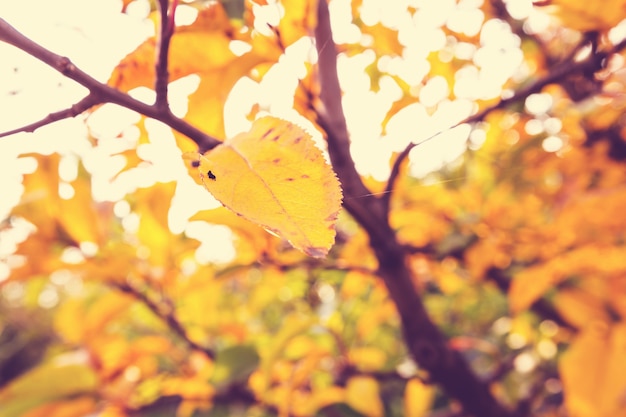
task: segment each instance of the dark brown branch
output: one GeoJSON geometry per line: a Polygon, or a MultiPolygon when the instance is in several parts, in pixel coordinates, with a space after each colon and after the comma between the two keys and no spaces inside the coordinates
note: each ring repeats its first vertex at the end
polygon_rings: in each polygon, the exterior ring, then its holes
{"type": "MultiPolygon", "coordinates": [[[[600,51],[591,55],[585,60],[577,62],[573,61],[575,54],[570,54],[567,59],[554,67],[545,77],[541,78],[525,87],[518,90],[512,96],[502,99],[497,103],[491,106],[485,108],[479,112],[458,122],[447,129],[439,132],[417,143],[411,143],[398,155],[392,167],[384,193],[381,198],[386,212],[388,213],[390,198],[395,186],[395,182],[400,172],[400,166],[408,156],[413,148],[434,139],[442,133],[464,124],[473,124],[484,120],[493,111],[505,108],[511,104],[516,103],[527,98],[529,96],[540,91],[546,86],[565,79],[569,75],[579,73],[594,72],[602,68],[603,62],[610,56],[623,50],[626,46],[626,38],[606,51],[600,51]]],[[[587,43],[590,41],[586,38],[583,42],[587,43]]],[[[576,51],[581,49],[577,46],[576,51]]]]}
{"type": "Polygon", "coordinates": [[[328,136],[328,151],[333,167],[339,176],[344,195],[344,206],[359,223],[368,225],[368,229],[373,232],[377,230],[380,236],[384,235],[383,224],[378,224],[375,219],[383,213],[382,207],[369,189],[365,186],[356,170],[350,152],[350,140],[341,101],[341,90],[336,69],[336,49],[330,28],[329,13],[325,0],[320,0],[318,11],[318,25],[315,30],[316,44],[318,55],[318,74],[320,86],[320,96],[322,107],[317,109],[318,117],[318,122],[328,136]]]}
{"type": "Polygon", "coordinates": [[[169,80],[168,63],[169,48],[171,39],[175,29],[174,16],[177,1],[174,2],[170,12],[169,7],[169,0],[159,0],[160,24],[160,29],[157,44],[157,53],[155,69],[156,76],[155,87],[156,97],[155,106],[160,110],[165,111],[169,108],[168,99],[168,84],[169,80]]]}
{"type": "Polygon", "coordinates": [[[318,59],[322,107],[319,111],[321,125],[326,131],[328,138],[328,148],[331,161],[342,183],[345,195],[344,206],[368,233],[370,244],[378,260],[378,275],[384,282],[400,316],[404,337],[408,350],[421,368],[428,372],[431,381],[440,385],[450,397],[460,402],[466,412],[483,417],[509,417],[517,415],[497,402],[486,384],[477,377],[459,352],[451,348],[443,334],[430,318],[413,283],[412,272],[406,262],[406,252],[397,240],[394,232],[389,225],[386,214],[380,201],[371,195],[357,200],[351,198],[369,193],[356,170],[349,151],[349,138],[341,104],[341,92],[337,78],[336,57],[336,48],[332,38],[327,1],[318,0],[318,25],[315,31],[318,59]]]}
{"type": "MultiPolygon", "coordinates": [[[[556,310],[543,298],[539,298],[530,306],[530,310],[537,314],[541,319],[554,321],[559,327],[567,329],[574,332],[578,332],[577,328],[563,318],[561,314],[556,310]]],[[[491,268],[486,271],[486,276],[497,285],[500,290],[504,293],[508,293],[510,285],[510,279],[507,277],[505,272],[496,268],[491,268]]]]}
{"type": "Polygon", "coordinates": [[[399,175],[402,162],[407,159],[410,152],[416,145],[415,143],[411,143],[401,152],[397,156],[392,166],[388,180],[384,191],[380,198],[383,208],[384,212],[388,214],[390,210],[390,204],[393,191],[395,187],[395,183],[399,175]]]}
{"type": "Polygon", "coordinates": [[[207,134],[172,114],[168,108],[161,109],[154,105],[150,105],[140,101],[97,80],[75,66],[68,58],[56,54],[44,48],[23,35],[0,17],[0,40],[10,44],[22,50],[52,67],[68,78],[72,79],[89,90],[89,95],[98,103],[110,103],[117,104],[162,122],[190,138],[198,144],[201,153],[216,146],[222,142],[207,134]]]}
{"type": "Polygon", "coordinates": [[[51,113],[42,119],[38,121],[22,127],[4,132],[0,132],[0,138],[23,132],[33,132],[37,129],[52,123],[58,121],[68,118],[76,117],[92,107],[101,103],[96,97],[90,94],[69,108],[52,113],[51,113]]]}
{"type": "Polygon", "coordinates": [[[215,354],[212,350],[201,345],[194,341],[188,336],[187,332],[183,326],[178,320],[172,311],[168,307],[167,309],[150,298],[149,296],[133,286],[127,283],[123,283],[111,282],[110,286],[130,295],[139,301],[140,301],[154,313],[158,317],[163,320],[172,331],[177,335],[192,349],[202,352],[212,359],[215,359],[215,354]]]}

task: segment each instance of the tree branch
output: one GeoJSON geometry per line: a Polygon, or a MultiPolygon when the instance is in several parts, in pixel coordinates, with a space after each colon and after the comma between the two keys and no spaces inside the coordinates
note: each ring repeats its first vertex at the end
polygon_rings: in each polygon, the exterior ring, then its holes
{"type": "MultiPolygon", "coordinates": [[[[592,54],[586,59],[575,63],[573,60],[575,54],[570,54],[567,59],[556,65],[548,74],[525,87],[518,90],[512,96],[502,99],[498,103],[487,107],[475,114],[462,120],[448,128],[437,133],[417,143],[410,143],[403,151],[399,153],[392,167],[386,186],[385,191],[381,198],[386,213],[388,213],[391,194],[395,187],[395,182],[400,172],[400,166],[410,153],[412,149],[421,144],[434,139],[442,133],[464,124],[473,124],[481,121],[493,111],[505,108],[509,105],[525,99],[532,94],[539,92],[546,86],[564,80],[567,76],[578,73],[595,72],[601,68],[605,60],[612,55],[621,51],[626,47],[626,38],[606,51],[598,51],[594,54],[592,54]]],[[[585,39],[585,44],[589,41],[585,39]]],[[[576,47],[577,52],[580,47],[576,47]]]]}
{"type": "Polygon", "coordinates": [[[377,230],[379,235],[384,235],[383,224],[378,224],[375,220],[383,213],[382,207],[372,193],[363,183],[355,168],[353,159],[350,153],[350,140],[341,101],[341,90],[336,69],[336,48],[332,36],[326,0],[319,0],[318,15],[318,24],[315,30],[316,46],[318,54],[318,74],[320,85],[321,108],[317,108],[318,122],[328,135],[328,152],[334,169],[338,174],[344,194],[344,206],[359,223],[368,225],[372,232],[377,230]],[[373,213],[368,212],[369,208],[373,213]]]}
{"type": "Polygon", "coordinates": [[[159,0],[160,22],[160,27],[159,36],[157,42],[157,53],[155,69],[156,76],[155,87],[156,97],[155,106],[162,111],[169,109],[168,98],[168,84],[169,80],[168,63],[168,58],[170,42],[175,29],[175,24],[174,17],[178,1],[174,0],[171,9],[169,9],[169,0],[159,0]]]}
{"type": "Polygon", "coordinates": [[[22,132],[33,132],[37,129],[52,123],[58,121],[68,118],[76,117],[92,107],[101,103],[98,98],[90,94],[77,103],[66,109],[51,113],[39,121],[5,132],[0,132],[0,138],[22,132]]]}
{"type": "Polygon", "coordinates": [[[188,137],[198,144],[200,153],[219,145],[221,141],[207,134],[183,120],[173,115],[168,108],[161,109],[154,105],[150,105],[140,101],[97,80],[75,66],[68,58],[56,54],[43,47],[24,36],[3,19],[0,17],[0,40],[10,44],[22,50],[50,66],[65,76],[75,81],[89,90],[89,94],[96,103],[110,103],[117,104],[162,122],[188,137]]]}
{"type": "Polygon", "coordinates": [[[171,330],[183,340],[190,348],[202,352],[212,359],[215,359],[215,353],[210,349],[205,347],[190,339],[184,327],[178,320],[172,311],[164,308],[138,289],[127,283],[109,282],[110,286],[130,295],[144,304],[158,317],[164,321],[171,330]]]}
{"type": "Polygon", "coordinates": [[[460,353],[450,347],[441,331],[431,320],[413,283],[412,272],[407,264],[406,253],[388,223],[387,216],[379,200],[370,195],[357,200],[351,199],[369,193],[358,175],[349,151],[349,139],[341,102],[341,92],[337,77],[336,58],[336,48],[332,39],[327,0],[318,0],[318,24],[315,31],[317,49],[322,108],[319,109],[320,124],[326,131],[328,138],[328,151],[334,168],[342,183],[345,195],[344,206],[368,233],[371,246],[378,260],[378,274],[385,284],[401,318],[402,327],[407,348],[420,367],[428,372],[431,380],[441,386],[450,397],[460,402],[468,413],[483,417],[510,417],[516,415],[498,403],[489,390],[487,385],[474,374],[460,353]]]}
{"type": "MultiPolygon", "coordinates": [[[[550,320],[556,323],[559,327],[567,329],[572,332],[576,332],[579,330],[569,322],[543,298],[539,298],[530,306],[530,310],[536,313],[542,320],[550,320]]],[[[510,285],[510,278],[507,276],[505,271],[492,267],[487,270],[485,274],[490,280],[494,282],[503,293],[508,293],[510,285]]]]}

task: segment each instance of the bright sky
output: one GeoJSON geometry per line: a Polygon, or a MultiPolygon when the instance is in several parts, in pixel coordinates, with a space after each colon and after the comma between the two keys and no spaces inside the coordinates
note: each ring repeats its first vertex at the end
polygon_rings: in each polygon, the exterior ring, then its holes
{"type": "MultiPolygon", "coordinates": [[[[419,142],[443,130],[439,137],[415,148],[411,154],[412,175],[422,176],[455,159],[465,149],[469,126],[447,129],[472,113],[471,99],[499,97],[501,84],[511,76],[526,78],[530,70],[522,66],[520,40],[501,20],[484,21],[484,15],[478,8],[483,0],[400,0],[392,2],[381,0],[364,0],[361,18],[368,24],[382,23],[397,28],[405,50],[402,57],[384,59],[378,64],[386,70],[418,85],[431,68],[425,58],[433,51],[441,50],[440,54],[470,59],[468,65],[456,75],[455,102],[448,99],[448,85],[442,76],[433,75],[419,92],[420,103],[407,106],[392,118],[384,136],[380,125],[389,106],[400,97],[400,89],[390,76],[380,79],[380,91],[372,92],[363,69],[375,59],[371,53],[339,57],[338,63],[349,130],[353,138],[352,151],[360,173],[383,180],[388,176],[391,153],[401,151],[411,142],[419,142]],[[447,39],[441,28],[442,24],[468,35],[480,34],[480,47],[447,39]],[[405,13],[408,5],[420,8],[413,18],[405,13]]],[[[146,124],[152,135],[152,143],[139,147],[138,154],[152,163],[110,180],[124,164],[122,157],[111,155],[133,146],[138,134],[132,124],[138,116],[117,106],[105,105],[90,117],[86,126],[82,117],[55,123],[32,134],[24,133],[0,140],[0,161],[3,177],[0,187],[0,218],[21,198],[21,174],[35,170],[34,160],[17,159],[17,155],[34,151],[42,153],[58,152],[65,155],[60,178],[69,182],[76,176],[77,154],[91,173],[94,196],[97,200],[122,201],[116,205],[116,211],[130,230],[138,224],[123,197],[137,187],[145,187],[157,181],[179,181],[179,186],[170,211],[170,226],[175,233],[187,230],[188,234],[203,241],[198,258],[204,262],[232,257],[232,247],[223,243],[230,240],[227,229],[203,224],[188,225],[187,219],[198,209],[218,206],[211,196],[188,177],[170,132],[158,123],[146,124]],[[87,140],[88,132],[99,139],[98,147],[92,148],[87,140]]],[[[0,15],[28,37],[59,54],[70,57],[75,64],[99,80],[105,81],[118,61],[152,33],[149,25],[143,21],[147,2],[137,2],[127,15],[120,14],[121,0],[32,0],[27,2],[0,2],[0,15]]],[[[69,107],[85,95],[84,89],[14,47],[0,43],[0,131],[6,131],[37,120],[52,112],[69,107]]],[[[304,38],[288,48],[286,55],[259,84],[246,78],[236,85],[226,107],[227,134],[232,135],[249,127],[245,114],[253,103],[260,102],[269,106],[271,113],[311,128],[311,124],[292,109],[293,92],[305,61],[317,59],[311,38],[304,38]]],[[[350,21],[350,1],[332,0],[331,5],[335,41],[368,41],[350,21]]],[[[175,112],[181,116],[185,111],[185,97],[197,87],[197,76],[173,82],[170,88],[175,112]]],[[[519,18],[534,14],[530,0],[509,0],[510,7],[519,18]]],[[[271,4],[257,9],[257,14],[274,23],[280,15],[280,7],[271,4]]],[[[136,97],[150,102],[154,92],[145,89],[133,92],[136,97]]],[[[72,187],[64,183],[59,194],[71,198],[72,187]]],[[[538,14],[531,20],[535,26],[545,24],[545,18],[538,14]]],[[[176,15],[185,18],[184,5],[176,15]]]]}

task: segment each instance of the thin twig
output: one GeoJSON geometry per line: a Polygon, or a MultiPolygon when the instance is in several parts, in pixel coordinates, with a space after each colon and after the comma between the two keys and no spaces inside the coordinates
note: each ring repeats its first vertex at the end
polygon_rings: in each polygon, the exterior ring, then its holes
{"type": "Polygon", "coordinates": [[[153,300],[146,294],[128,283],[123,283],[111,282],[110,286],[132,296],[143,303],[147,307],[158,317],[164,321],[171,330],[175,333],[191,348],[202,352],[212,359],[215,359],[215,353],[210,349],[200,345],[189,337],[185,328],[178,320],[172,311],[167,310],[153,300]]]}
{"type": "Polygon", "coordinates": [[[0,138],[23,132],[33,132],[37,129],[52,123],[58,121],[68,118],[76,117],[92,107],[102,103],[99,99],[93,95],[89,94],[77,103],[66,109],[51,113],[39,121],[5,132],[0,132],[0,138]]]}
{"type": "Polygon", "coordinates": [[[75,81],[89,90],[92,97],[96,103],[110,103],[117,104],[164,123],[173,129],[187,136],[198,144],[200,153],[208,150],[220,144],[220,141],[172,114],[168,109],[161,109],[154,105],[150,105],[135,99],[130,96],[95,79],[77,67],[67,58],[54,53],[31,40],[23,35],[7,22],[0,17],[0,40],[10,44],[20,49],[47,64],[65,76],[75,81]]]}
{"type": "MultiPolygon", "coordinates": [[[[383,194],[381,198],[386,213],[389,213],[389,204],[392,193],[395,187],[395,182],[400,172],[400,166],[408,156],[413,148],[434,139],[443,133],[464,124],[473,124],[484,120],[487,115],[496,110],[502,109],[513,103],[515,103],[525,99],[529,96],[542,90],[545,86],[555,83],[571,74],[589,71],[595,71],[601,67],[602,62],[610,56],[623,50],[626,46],[626,39],[611,47],[608,51],[601,51],[591,55],[588,59],[577,62],[573,62],[569,59],[555,66],[545,77],[541,78],[524,88],[519,89],[512,96],[502,99],[497,103],[491,106],[485,108],[479,112],[460,121],[445,129],[440,131],[429,137],[419,142],[410,143],[403,151],[399,153],[393,165],[383,194]]],[[[572,54],[567,58],[573,58],[572,54]]],[[[580,50],[577,46],[576,51],[580,50]]]]}

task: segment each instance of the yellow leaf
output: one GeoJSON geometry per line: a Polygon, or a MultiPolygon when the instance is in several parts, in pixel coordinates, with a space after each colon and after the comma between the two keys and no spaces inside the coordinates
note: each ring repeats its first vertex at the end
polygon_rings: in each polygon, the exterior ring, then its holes
{"type": "Polygon", "coordinates": [[[82,365],[75,365],[59,366],[53,363],[46,363],[36,367],[17,378],[0,390],[0,417],[7,417],[22,416],[27,412],[48,402],[94,392],[97,386],[97,376],[92,369],[82,365]]]}
{"type": "Polygon", "coordinates": [[[20,156],[37,159],[38,170],[26,176],[23,183],[25,191],[20,204],[13,211],[14,215],[22,216],[37,226],[39,233],[54,240],[58,240],[58,235],[61,230],[75,242],[89,242],[100,243],[103,237],[103,226],[106,216],[100,216],[96,211],[96,206],[92,198],[90,183],[81,165],[79,177],[71,183],[62,183],[59,179],[59,167],[62,157],[58,154],[47,155],[31,154],[24,154],[20,156]],[[70,187],[74,194],[70,199],[60,198],[59,192],[60,185],[70,187]]]}
{"type": "Polygon", "coordinates": [[[366,372],[369,371],[376,371],[381,369],[387,360],[387,356],[385,352],[379,348],[373,347],[357,347],[350,350],[349,355],[350,362],[354,364],[359,369],[366,372]]]}
{"type": "Polygon", "coordinates": [[[376,51],[378,55],[385,55],[398,56],[402,54],[403,49],[403,45],[398,42],[398,30],[387,27],[380,23],[371,26],[365,25],[360,28],[362,33],[372,36],[373,43],[372,48],[376,51]]]}
{"type": "Polygon", "coordinates": [[[334,386],[313,390],[313,401],[317,409],[325,407],[332,404],[339,403],[345,401],[345,389],[341,387],[334,386]]]}
{"type": "Polygon", "coordinates": [[[136,192],[137,204],[135,210],[140,217],[139,229],[137,232],[137,236],[142,244],[150,250],[149,259],[157,265],[164,265],[172,255],[172,244],[175,238],[169,229],[168,216],[171,201],[175,191],[176,185],[173,181],[169,183],[158,183],[151,187],[146,189],[141,189],[136,192]]]}
{"type": "Polygon", "coordinates": [[[208,383],[207,381],[197,377],[173,377],[163,381],[162,392],[165,395],[179,395],[184,398],[193,399],[204,399],[208,400],[212,398],[215,393],[215,388],[208,383]]]}
{"type": "Polygon", "coordinates": [[[433,386],[425,384],[420,380],[415,377],[407,382],[405,389],[404,400],[404,415],[407,417],[423,417],[431,409],[434,398],[435,390],[433,386]]]}
{"type": "MultiPolygon", "coordinates": [[[[271,63],[277,61],[282,52],[275,42],[271,42],[264,36],[250,37],[250,31],[243,32],[231,23],[221,2],[211,2],[208,6],[200,10],[194,23],[188,26],[178,27],[171,39],[168,70],[170,82],[194,74],[200,75],[200,84],[197,90],[189,96],[189,109],[184,119],[202,129],[205,133],[218,137],[224,137],[223,106],[232,88],[239,79],[249,74],[250,70],[261,63],[271,63]],[[233,40],[249,43],[251,50],[240,56],[236,55],[230,48],[233,40]],[[207,113],[214,116],[206,117],[207,113]]],[[[156,80],[155,61],[157,46],[157,39],[152,37],[123,59],[113,72],[108,82],[112,86],[123,91],[128,91],[141,86],[153,89],[156,80]]],[[[182,135],[177,134],[177,142],[185,151],[192,145],[182,135]]]]}
{"type": "Polygon", "coordinates": [[[58,335],[58,336],[71,343],[79,343],[84,339],[85,333],[84,323],[82,319],[85,311],[85,307],[82,301],[75,299],[69,299],[62,304],[54,318],[54,327],[58,335]],[[81,320],[77,320],[80,316],[81,320]]]}
{"type": "Polygon", "coordinates": [[[600,30],[607,30],[618,24],[622,20],[626,17],[626,4],[621,0],[611,0],[599,2],[591,2],[583,0],[553,0],[552,3],[558,6],[556,13],[559,17],[565,26],[581,31],[600,30]]]}
{"type": "Polygon", "coordinates": [[[65,401],[57,401],[49,403],[28,412],[21,417],[83,417],[91,414],[95,411],[96,403],[94,399],[86,396],[82,396],[77,398],[65,401]]]}
{"type": "Polygon", "coordinates": [[[250,132],[240,134],[201,156],[196,154],[183,154],[186,160],[200,163],[200,177],[211,194],[225,206],[241,216],[288,240],[294,247],[313,257],[324,257],[334,242],[335,232],[334,227],[341,204],[342,192],[336,176],[309,135],[297,126],[273,117],[265,117],[254,122],[250,132]]]}
{"type": "Polygon", "coordinates": [[[271,377],[272,367],[276,366],[286,347],[293,338],[307,331],[315,324],[317,320],[312,318],[307,320],[294,317],[287,317],[282,326],[280,332],[273,337],[271,345],[268,350],[262,353],[262,362],[261,367],[263,379],[259,379],[259,386],[267,387],[271,377]]]}
{"type": "Polygon", "coordinates": [[[518,313],[527,309],[538,299],[542,297],[546,292],[560,281],[561,276],[556,269],[549,264],[543,264],[527,268],[514,276],[508,294],[511,312],[518,313]]]}
{"type": "MultiPolygon", "coordinates": [[[[310,30],[316,27],[317,23],[317,14],[315,10],[317,6],[317,2],[309,0],[290,0],[287,5],[283,1],[283,14],[279,23],[278,28],[282,44],[288,46],[305,36],[309,36],[310,30]]],[[[277,7],[271,4],[267,7],[277,7]]]]}
{"type": "Polygon", "coordinates": [[[59,221],[67,233],[77,242],[84,242],[101,243],[103,239],[103,220],[106,220],[106,215],[113,214],[104,210],[96,211],[96,205],[93,201],[89,179],[80,177],[69,185],[73,188],[75,195],[69,199],[59,199],[59,221]]]}
{"type": "Polygon", "coordinates": [[[346,401],[349,406],[360,413],[368,417],[382,417],[384,414],[384,407],[379,394],[379,384],[375,378],[367,376],[356,376],[349,379],[346,388],[346,401]]]}
{"type": "MultiPolygon", "coordinates": [[[[200,11],[196,20],[193,24],[185,27],[179,27],[171,39],[169,61],[169,80],[173,81],[188,75],[211,69],[222,67],[228,64],[236,57],[229,48],[230,34],[234,29],[230,24],[222,5],[218,2],[213,2],[210,6],[200,11]]],[[[140,86],[152,88],[155,82],[155,74],[156,38],[153,37],[141,44],[138,48],[123,59],[112,74],[108,84],[125,92],[140,86]]]]}
{"type": "Polygon", "coordinates": [[[626,350],[626,324],[620,323],[611,326],[601,322],[594,322],[581,332],[564,355],[559,364],[559,369],[562,380],[566,407],[571,417],[611,417],[623,414],[617,414],[624,409],[624,393],[626,393],[626,362],[623,357],[626,350]]]}

